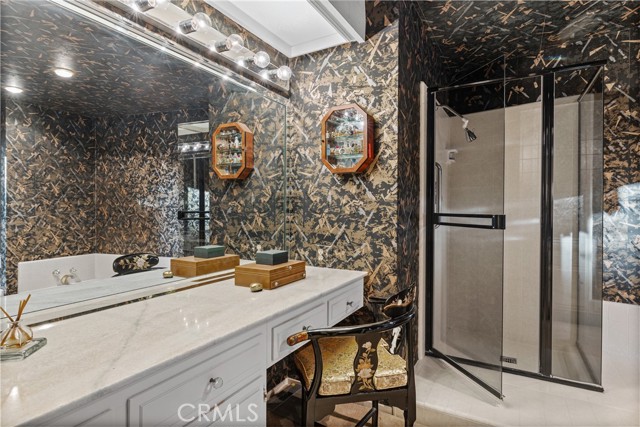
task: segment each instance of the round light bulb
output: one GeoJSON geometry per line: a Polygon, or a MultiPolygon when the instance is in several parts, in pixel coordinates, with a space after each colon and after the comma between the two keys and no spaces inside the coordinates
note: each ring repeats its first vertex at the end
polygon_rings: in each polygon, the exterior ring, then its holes
{"type": "Polygon", "coordinates": [[[242,37],[240,35],[236,34],[232,34],[227,37],[227,38],[225,42],[225,47],[226,45],[227,50],[234,51],[238,51],[243,47],[244,41],[242,37]]]}
{"type": "Polygon", "coordinates": [[[141,12],[145,12],[156,7],[158,4],[157,0],[131,0],[131,5],[136,11],[141,12]]]}
{"type": "Polygon", "coordinates": [[[202,12],[197,12],[192,18],[192,24],[194,28],[194,31],[197,31],[207,27],[211,27],[212,23],[211,18],[206,14],[202,12]]]}
{"type": "Polygon", "coordinates": [[[268,66],[270,63],[270,57],[267,52],[262,51],[258,51],[254,56],[253,61],[256,66],[260,68],[264,68],[268,66]]]}
{"type": "Polygon", "coordinates": [[[284,65],[278,68],[276,74],[278,78],[282,80],[287,81],[292,77],[292,71],[288,66],[284,65]]]}
{"type": "Polygon", "coordinates": [[[73,77],[74,73],[72,70],[64,68],[57,68],[55,69],[54,70],[55,74],[63,78],[69,78],[73,77]]]}
{"type": "Polygon", "coordinates": [[[19,94],[23,92],[23,89],[15,86],[6,86],[5,89],[6,90],[11,93],[15,94],[19,94]]]}

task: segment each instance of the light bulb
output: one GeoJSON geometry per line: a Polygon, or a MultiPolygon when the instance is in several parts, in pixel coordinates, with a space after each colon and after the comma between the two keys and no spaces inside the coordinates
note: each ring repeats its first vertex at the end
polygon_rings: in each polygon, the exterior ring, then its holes
{"type": "Polygon", "coordinates": [[[211,18],[206,14],[202,12],[197,12],[192,18],[192,20],[194,24],[196,32],[197,31],[203,29],[207,27],[211,27],[212,23],[211,18]]]}
{"type": "Polygon", "coordinates": [[[246,62],[244,58],[240,58],[237,62],[238,65],[244,67],[246,67],[246,62]]]}
{"type": "Polygon", "coordinates": [[[240,50],[243,46],[244,42],[243,38],[240,35],[236,34],[230,34],[232,35],[228,36],[225,42],[225,46],[228,50],[232,51],[236,51],[240,50]]]}
{"type": "Polygon", "coordinates": [[[53,70],[57,76],[65,78],[69,78],[73,77],[74,73],[72,70],[64,68],[57,68],[53,70]]]}
{"type": "Polygon", "coordinates": [[[267,53],[263,51],[259,51],[254,55],[253,60],[254,64],[259,68],[263,68],[267,67],[270,63],[270,57],[267,53]]]}
{"type": "Polygon", "coordinates": [[[278,68],[276,74],[278,78],[282,80],[287,81],[292,77],[292,71],[288,66],[284,65],[278,68]]]}
{"type": "Polygon", "coordinates": [[[141,12],[145,12],[156,7],[158,5],[158,1],[156,0],[132,0],[131,5],[136,11],[141,12]]]}
{"type": "Polygon", "coordinates": [[[244,42],[243,38],[237,34],[230,34],[224,41],[216,42],[213,46],[212,50],[214,50],[220,53],[227,51],[231,51],[236,52],[240,51],[243,46],[244,42]]]}
{"type": "Polygon", "coordinates": [[[207,27],[210,27],[212,23],[210,17],[206,14],[202,12],[198,12],[189,19],[184,20],[179,22],[178,25],[179,32],[183,34],[189,34],[207,27]]]}
{"type": "Polygon", "coordinates": [[[6,90],[11,93],[15,94],[19,94],[23,92],[23,89],[15,86],[6,86],[5,89],[6,90]]]}

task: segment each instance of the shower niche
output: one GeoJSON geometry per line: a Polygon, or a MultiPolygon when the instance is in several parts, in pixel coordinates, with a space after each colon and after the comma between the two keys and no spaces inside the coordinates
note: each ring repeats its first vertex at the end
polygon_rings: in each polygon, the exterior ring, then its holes
{"type": "Polygon", "coordinates": [[[358,173],[366,171],[373,161],[374,157],[373,136],[373,130],[374,122],[372,117],[356,104],[350,104],[331,108],[322,119],[322,162],[331,172],[337,174],[358,173]]]}

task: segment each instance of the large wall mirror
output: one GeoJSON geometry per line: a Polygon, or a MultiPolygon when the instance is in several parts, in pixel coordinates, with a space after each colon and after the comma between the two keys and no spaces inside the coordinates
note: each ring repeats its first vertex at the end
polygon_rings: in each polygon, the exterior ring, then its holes
{"type": "Polygon", "coordinates": [[[245,259],[252,259],[257,249],[285,248],[285,135],[286,109],[281,98],[254,86],[226,70],[216,69],[181,58],[175,47],[159,48],[149,41],[154,35],[141,36],[112,23],[66,7],[64,1],[3,0],[1,4],[2,118],[2,226],[0,230],[1,284],[8,294],[33,294],[30,304],[33,310],[166,282],[159,270],[114,278],[111,263],[118,255],[146,252],[162,257],[159,266],[168,265],[168,258],[191,255],[195,245],[220,244],[245,259]],[[210,135],[223,122],[244,122],[254,133],[254,172],[242,181],[219,180],[211,169],[210,135]],[[68,286],[58,286],[53,272],[69,273],[72,268],[78,279],[68,286]]]}

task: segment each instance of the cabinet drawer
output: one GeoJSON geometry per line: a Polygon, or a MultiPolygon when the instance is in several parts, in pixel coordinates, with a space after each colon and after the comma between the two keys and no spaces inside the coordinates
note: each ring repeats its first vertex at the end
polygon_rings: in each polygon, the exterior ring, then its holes
{"type": "Polygon", "coordinates": [[[128,399],[129,426],[181,425],[179,412],[182,405],[192,405],[197,409],[201,404],[213,406],[226,398],[244,377],[257,373],[263,365],[255,362],[264,354],[264,337],[260,335],[243,342],[174,376],[128,399]]]}
{"type": "Polygon", "coordinates": [[[329,325],[334,325],[342,320],[354,312],[362,306],[363,302],[363,291],[360,283],[354,283],[345,290],[334,296],[330,296],[328,303],[328,317],[329,325]]]}
{"type": "Polygon", "coordinates": [[[327,326],[326,304],[323,301],[302,310],[297,310],[296,313],[277,325],[270,328],[271,342],[271,364],[281,359],[302,345],[300,344],[294,347],[289,346],[286,341],[287,337],[297,332],[300,332],[304,327],[311,328],[322,328],[327,326]]]}
{"type": "MultiPolygon", "coordinates": [[[[222,401],[211,407],[205,406],[201,407],[200,416],[196,411],[191,415],[183,414],[183,418],[189,423],[189,427],[210,426],[266,426],[266,404],[264,400],[265,382],[263,375],[262,377],[253,377],[245,384],[241,385],[222,401]]],[[[183,420],[181,424],[185,424],[183,420]]]]}

